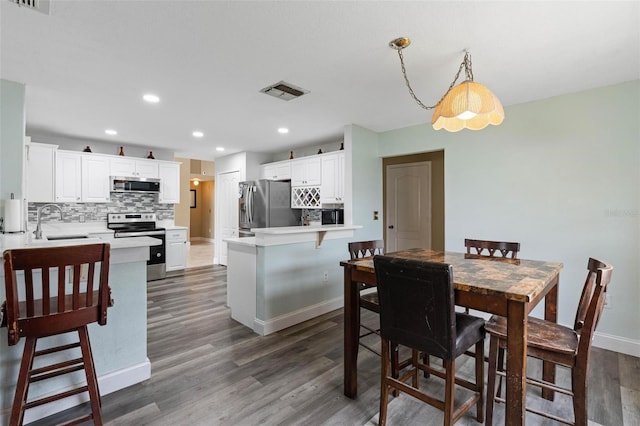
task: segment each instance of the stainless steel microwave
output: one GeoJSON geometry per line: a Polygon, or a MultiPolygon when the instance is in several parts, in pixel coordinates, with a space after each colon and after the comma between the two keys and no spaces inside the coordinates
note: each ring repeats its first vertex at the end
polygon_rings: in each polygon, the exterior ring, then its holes
{"type": "Polygon", "coordinates": [[[112,192],[125,192],[148,193],[160,193],[160,179],[156,178],[119,177],[112,175],[110,190],[112,192]]]}

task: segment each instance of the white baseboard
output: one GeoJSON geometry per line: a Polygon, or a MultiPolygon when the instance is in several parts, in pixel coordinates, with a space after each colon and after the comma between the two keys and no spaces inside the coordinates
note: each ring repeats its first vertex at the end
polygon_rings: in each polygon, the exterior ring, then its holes
{"type": "Polygon", "coordinates": [[[254,319],[253,329],[257,333],[264,336],[284,329],[340,308],[344,306],[344,300],[342,296],[337,298],[306,307],[293,312],[282,315],[266,321],[254,319]]]}
{"type": "MultiPolygon", "coordinates": [[[[130,386],[148,379],[151,377],[151,365],[148,357],[145,362],[98,377],[99,389],[102,396],[130,386]]],[[[81,404],[89,400],[88,393],[79,394],[57,401],[52,404],[47,404],[30,409],[25,412],[24,423],[27,424],[81,404]]],[[[0,424],[8,424],[10,408],[0,414],[0,424]]],[[[64,391],[72,389],[73,385],[67,389],[59,390],[64,391]]]]}
{"type": "Polygon", "coordinates": [[[633,356],[640,357],[640,341],[618,336],[597,332],[594,335],[593,345],[597,347],[633,356]]]}

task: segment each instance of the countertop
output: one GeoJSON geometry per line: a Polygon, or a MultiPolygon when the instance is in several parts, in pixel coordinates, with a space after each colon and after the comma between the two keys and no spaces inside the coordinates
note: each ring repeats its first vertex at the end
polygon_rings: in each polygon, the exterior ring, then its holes
{"type": "Polygon", "coordinates": [[[237,237],[224,239],[224,241],[232,245],[245,246],[264,246],[283,245],[311,241],[315,242],[316,247],[320,247],[324,239],[352,238],[354,230],[362,228],[362,225],[317,225],[313,226],[295,226],[283,227],[261,228],[252,228],[251,230],[256,236],[241,238],[237,237]]]}

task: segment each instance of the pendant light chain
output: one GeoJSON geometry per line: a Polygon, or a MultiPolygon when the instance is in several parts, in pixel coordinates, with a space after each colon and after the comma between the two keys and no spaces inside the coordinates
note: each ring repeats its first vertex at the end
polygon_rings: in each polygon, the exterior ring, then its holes
{"type": "Polygon", "coordinates": [[[445,93],[435,105],[431,106],[427,106],[418,99],[413,90],[408,79],[404,62],[403,57],[402,49],[397,49],[401,64],[401,68],[405,82],[411,96],[417,103],[420,106],[424,109],[428,110],[436,108],[442,101],[455,85],[464,67],[465,71],[465,75],[468,80],[473,81],[473,75],[471,65],[471,58],[469,52],[465,50],[465,56],[454,78],[454,79],[445,93]]]}

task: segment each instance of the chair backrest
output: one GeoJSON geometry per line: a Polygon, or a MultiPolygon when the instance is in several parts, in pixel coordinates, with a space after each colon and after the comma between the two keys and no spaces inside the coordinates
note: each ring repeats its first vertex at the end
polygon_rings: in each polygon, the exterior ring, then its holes
{"type": "Polygon", "coordinates": [[[444,359],[451,359],[455,356],[456,322],[452,266],[448,264],[396,258],[377,255],[374,259],[380,308],[380,331],[382,337],[397,343],[426,352],[444,359]]]}
{"type": "Polygon", "coordinates": [[[601,316],[604,306],[606,292],[610,281],[613,268],[610,264],[591,258],[588,259],[588,272],[576,314],[574,325],[574,329],[580,337],[578,349],[578,354],[585,353],[587,355],[581,355],[587,359],[590,349],[592,338],[601,316]]]}
{"type": "Polygon", "coordinates": [[[15,345],[21,337],[40,337],[65,332],[93,322],[105,325],[107,320],[107,311],[110,301],[110,290],[108,284],[110,245],[107,243],[57,247],[29,248],[8,250],[4,252],[4,263],[6,298],[6,311],[9,345],[15,345]]]}
{"type": "Polygon", "coordinates": [[[499,259],[504,258],[517,259],[520,248],[520,244],[516,242],[510,242],[494,241],[470,239],[465,239],[466,254],[479,258],[492,258],[499,259]],[[502,256],[498,256],[499,253],[502,256]]]}
{"type": "Polygon", "coordinates": [[[384,250],[384,242],[381,240],[372,240],[368,241],[351,242],[348,244],[351,260],[353,260],[364,257],[373,256],[377,254],[383,254],[384,250]]]}

